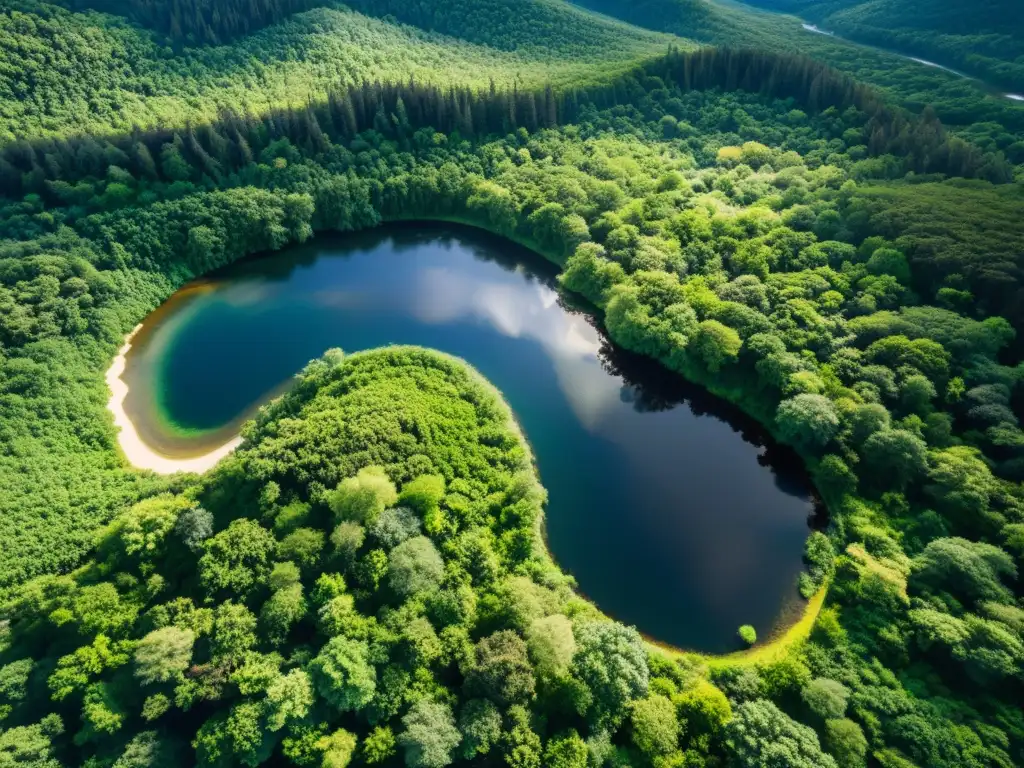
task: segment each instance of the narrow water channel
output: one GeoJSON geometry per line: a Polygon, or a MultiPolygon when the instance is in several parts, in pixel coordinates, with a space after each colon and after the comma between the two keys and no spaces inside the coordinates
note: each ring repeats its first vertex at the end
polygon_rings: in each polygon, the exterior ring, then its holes
{"type": "Polygon", "coordinates": [[[577,579],[581,591],[604,611],[659,641],[708,653],[734,650],[738,625],[751,622],[762,637],[799,614],[803,604],[795,589],[813,505],[808,482],[796,455],[772,442],[754,421],[655,364],[611,346],[587,314],[569,307],[556,291],[552,266],[507,241],[468,228],[415,224],[344,236],[326,236],[306,245],[237,264],[183,289],[145,322],[128,355],[124,381],[130,386],[125,408],[146,444],[180,457],[203,452],[237,431],[238,424],[307,362],[331,346],[353,351],[393,343],[412,343],[440,349],[467,359],[504,393],[533,447],[541,478],[549,492],[546,532],[554,559],[577,579]]]}
{"type": "Polygon", "coordinates": [[[964,79],[975,81],[988,93],[1000,96],[1013,101],[1024,102],[1024,95],[1006,92],[1004,89],[986,82],[974,76],[932,61],[902,53],[898,51],[842,37],[834,32],[822,29],[816,25],[801,21],[801,25],[804,30],[814,33],[819,34],[893,55],[930,67],[939,69],[964,79]]]}

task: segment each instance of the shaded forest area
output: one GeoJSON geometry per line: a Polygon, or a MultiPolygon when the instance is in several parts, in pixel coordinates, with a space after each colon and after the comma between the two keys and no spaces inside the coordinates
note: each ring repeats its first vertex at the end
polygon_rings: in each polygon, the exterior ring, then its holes
{"type": "Polygon", "coordinates": [[[891,101],[917,113],[931,106],[947,126],[966,139],[990,151],[1002,151],[1013,164],[1024,165],[1024,106],[988,91],[969,79],[912,61],[906,57],[804,30],[797,20],[747,6],[694,0],[576,0],[578,4],[649,29],[672,33],[720,46],[745,47],[804,55],[826,63],[861,82],[875,87],[891,101]]]}
{"type": "Polygon", "coordinates": [[[542,90],[500,89],[492,83],[489,90],[414,83],[364,83],[331,91],[326,102],[301,109],[275,110],[263,118],[226,112],[218,123],[185,128],[182,132],[160,129],[100,140],[91,136],[67,139],[20,140],[6,146],[0,155],[0,192],[12,196],[46,190],[46,181],[70,181],[96,174],[113,161],[135,173],[158,178],[160,173],[154,160],[168,143],[184,146],[212,179],[251,161],[252,149],[282,136],[311,149],[322,149],[327,136],[348,140],[366,129],[388,127],[391,114],[408,130],[428,125],[444,133],[456,131],[467,138],[506,133],[521,126],[529,131],[576,122],[585,107],[601,109],[631,102],[632,90],[644,76],[660,77],[666,85],[686,91],[693,89],[745,90],[771,98],[787,98],[812,111],[853,109],[860,128],[867,130],[870,154],[899,156],[904,172],[981,178],[996,183],[1012,181],[1012,169],[1000,155],[981,151],[957,137],[948,135],[931,110],[915,117],[887,106],[875,92],[833,69],[805,57],[740,50],[704,48],[696,52],[670,51],[668,55],[630,76],[606,85],[555,91],[550,85],[542,90]]]}
{"type": "Polygon", "coordinates": [[[956,67],[1012,89],[1024,89],[1024,17],[1018,4],[1012,0],[981,0],[967,7],[955,0],[934,0],[926,4],[901,0],[753,0],[753,5],[795,14],[820,24],[827,29],[859,41],[934,58],[948,66],[956,67]]]}
{"type": "MultiPolygon", "coordinates": [[[[401,0],[352,0],[343,5],[360,13],[483,44],[502,50],[516,50],[530,44],[522,35],[524,22],[529,24],[537,44],[550,50],[552,37],[562,39],[568,47],[596,43],[594,30],[588,30],[585,24],[573,24],[586,18],[570,6],[548,2],[536,2],[514,5],[502,0],[452,0],[443,4],[431,1],[420,3],[401,0]],[[567,25],[579,34],[569,36],[564,33],[567,25]]],[[[167,37],[176,44],[197,45],[219,45],[277,23],[296,13],[320,6],[334,6],[333,0],[170,0],[61,0],[60,4],[75,10],[87,8],[124,16],[167,37]]]]}
{"type": "Polygon", "coordinates": [[[218,45],[281,21],[292,14],[330,3],[322,0],[64,0],[60,4],[73,10],[91,9],[125,16],[140,24],[167,36],[174,42],[179,44],[218,45]]]}
{"type": "Polygon", "coordinates": [[[221,46],[169,46],[163,37],[122,18],[92,11],[79,13],[35,0],[12,0],[0,10],[0,144],[19,138],[66,137],[84,133],[99,136],[160,126],[181,128],[188,121],[213,122],[221,109],[262,114],[272,108],[288,108],[324,100],[329,90],[369,80],[419,81],[447,85],[486,87],[490,81],[531,89],[549,84],[560,89],[608,81],[634,68],[639,61],[664,55],[671,37],[584,12],[566,3],[531,0],[519,5],[518,23],[501,28],[501,49],[486,43],[487,34],[468,19],[457,37],[439,35],[389,19],[366,16],[342,6],[319,7],[221,46]]]}

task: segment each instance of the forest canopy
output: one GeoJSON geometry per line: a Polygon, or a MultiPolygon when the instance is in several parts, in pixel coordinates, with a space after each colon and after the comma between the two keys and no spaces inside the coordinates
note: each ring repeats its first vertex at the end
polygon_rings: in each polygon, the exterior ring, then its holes
{"type": "MultiPolygon", "coordinates": [[[[121,513],[99,534],[96,558],[73,576],[44,577],[14,592],[2,610],[10,618],[4,655],[19,659],[2,667],[2,717],[15,719],[0,741],[0,755],[47,764],[166,765],[194,756],[203,765],[258,765],[277,752],[294,765],[347,765],[355,755],[364,764],[388,763],[398,753],[410,767],[440,765],[494,752],[536,765],[544,753],[582,753],[584,722],[606,737],[629,722],[632,701],[645,702],[652,674],[637,631],[607,622],[574,595],[545,553],[537,532],[543,499],[525,443],[496,392],[461,361],[410,347],[346,356],[338,349],[309,364],[290,393],[247,426],[245,445],[205,480],[141,501],[121,513]],[[22,711],[52,711],[36,725],[18,725],[22,711]],[[539,727],[530,710],[548,722],[539,727]]],[[[641,751],[679,753],[681,728],[669,703],[670,740],[635,737],[641,751]]]]}
{"type": "MultiPolygon", "coordinates": [[[[2,143],[0,156],[0,763],[57,766],[261,765],[756,766],[1011,766],[1024,763],[1022,586],[1024,506],[1021,269],[1024,243],[1018,113],[928,75],[919,80],[850,45],[785,37],[779,18],[718,4],[656,0],[630,5],[633,20],[677,34],[696,13],[720,47],[682,50],[659,35],[549,0],[518,4],[360,2],[293,13],[256,32],[198,16],[193,30],[222,44],[143,28],[123,18],[24,0],[0,12],[2,143]],[[184,282],[252,254],[278,250],[322,231],[354,231],[409,216],[462,221],[522,242],[560,266],[562,289],[590,303],[613,341],[739,405],[800,452],[831,515],[828,528],[809,535],[798,590],[823,605],[798,641],[778,647],[755,637],[749,654],[712,659],[658,651],[581,599],[538,542],[544,497],[525,443],[497,394],[459,361],[404,347],[348,357],[335,350],[306,367],[291,390],[244,427],[244,447],[207,476],[156,476],[132,470],[118,453],[102,374],[129,330],[184,282]]],[[[622,15],[622,4],[588,2],[622,15]]]]}
{"type": "Polygon", "coordinates": [[[1024,68],[1019,61],[1024,55],[1024,20],[1015,4],[1006,0],[984,0],[975,4],[966,13],[963,5],[953,0],[938,0],[925,6],[905,0],[884,0],[880,2],[868,2],[864,0],[814,0],[760,0],[755,4],[803,16],[853,39],[936,58],[949,66],[955,66],[1002,84],[1008,88],[1021,88],[1024,84],[1024,68]]]}

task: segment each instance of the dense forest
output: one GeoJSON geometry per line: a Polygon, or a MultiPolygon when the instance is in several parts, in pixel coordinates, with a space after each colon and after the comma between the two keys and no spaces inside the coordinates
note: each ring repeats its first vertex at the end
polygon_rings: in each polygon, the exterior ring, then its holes
{"type": "Polygon", "coordinates": [[[955,66],[1013,89],[1024,89],[1024,20],[1017,5],[1006,0],[986,0],[973,4],[968,12],[956,0],[938,0],[924,5],[906,0],[759,0],[755,4],[807,18],[854,39],[934,58],[950,66],[955,66]]]}
{"type": "Polygon", "coordinates": [[[84,176],[96,176],[111,160],[136,175],[168,175],[163,149],[168,143],[213,179],[252,160],[252,145],[268,137],[286,137],[309,148],[323,148],[330,134],[349,140],[368,128],[391,131],[391,114],[408,129],[427,124],[443,132],[457,131],[466,138],[523,128],[529,131],[574,122],[588,105],[601,108],[630,100],[629,86],[637,78],[654,77],[683,91],[722,88],[750,91],[777,98],[793,98],[800,106],[817,111],[825,109],[854,110],[850,128],[862,131],[869,156],[891,155],[899,158],[897,172],[939,173],[1004,183],[1013,179],[1013,170],[1000,153],[988,153],[946,132],[932,110],[915,117],[886,105],[878,95],[835,70],[805,57],[740,50],[706,48],[688,54],[675,50],[626,79],[584,89],[575,88],[556,92],[550,85],[542,90],[497,88],[492,82],[489,90],[396,83],[369,83],[332,89],[323,103],[296,110],[273,111],[260,121],[225,109],[220,121],[195,128],[189,123],[179,133],[159,130],[103,139],[91,137],[12,142],[0,154],[0,188],[14,194],[48,191],[47,182],[74,182],[84,176]],[[159,169],[152,158],[161,157],[159,169]]]}
{"type": "Polygon", "coordinates": [[[234,2],[203,0],[175,0],[169,3],[152,0],[71,0],[62,4],[74,10],[93,9],[127,16],[145,26],[167,35],[172,42],[180,44],[219,44],[279,22],[292,14],[326,3],[318,3],[313,0],[249,0],[234,2]]]}
{"type": "MultiPolygon", "coordinates": [[[[488,0],[476,26],[468,3],[366,3],[308,11],[222,46],[162,47],[152,32],[109,16],[33,3],[0,14],[6,61],[0,77],[0,521],[0,765],[100,767],[442,765],[796,768],[1013,766],[1024,764],[1024,587],[1024,432],[1021,428],[1024,224],[1020,171],[993,140],[1010,122],[970,132],[971,120],[924,107],[814,51],[668,47],[667,39],[551,0],[520,4],[488,0]],[[157,476],[132,470],[118,453],[103,374],[125,334],[183,282],[246,256],[309,240],[318,230],[352,231],[411,217],[469,222],[525,244],[562,266],[563,289],[591,303],[612,339],[742,407],[800,452],[831,515],[828,530],[808,537],[800,593],[825,599],[806,638],[721,659],[655,648],[584,600],[541,546],[544,497],[526,444],[498,393],[462,362],[426,350],[395,348],[346,356],[329,350],[243,429],[244,445],[208,475],[157,476]],[[373,32],[361,48],[320,48],[319,70],[268,47],[261,70],[318,72],[285,100],[289,78],[257,77],[246,52],[351,22],[373,32]],[[64,68],[116,40],[123,67],[98,64],[75,82],[64,68]],[[426,52],[478,68],[461,80],[447,65],[428,78],[426,52]],[[563,41],[544,54],[518,44],[532,35],[563,41]],[[387,45],[379,61],[352,53],[387,45]]],[[[705,4],[728,31],[735,7],[705,4]]]]}
{"type": "Polygon", "coordinates": [[[515,16],[521,23],[490,33],[465,16],[450,36],[357,13],[344,6],[315,8],[224,46],[187,47],[177,52],[157,34],[110,15],[69,12],[62,8],[32,0],[15,0],[0,8],[0,142],[47,136],[62,138],[82,133],[99,136],[155,127],[182,127],[186,121],[209,122],[224,108],[260,115],[268,111],[322,100],[330,90],[370,78],[485,87],[492,81],[504,86],[567,87],[608,80],[633,68],[637,62],[664,54],[672,38],[586,13],[559,0],[527,3],[515,16]]]}
{"type": "Polygon", "coordinates": [[[1024,164],[1024,105],[993,93],[981,83],[912,60],[904,56],[851,43],[832,37],[803,30],[797,19],[729,4],[691,0],[575,0],[581,5],[653,30],[661,30],[715,45],[789,52],[807,56],[828,64],[861,82],[875,86],[892,101],[919,113],[930,106],[947,125],[964,138],[990,150],[1002,151],[1016,165],[1024,164]]]}

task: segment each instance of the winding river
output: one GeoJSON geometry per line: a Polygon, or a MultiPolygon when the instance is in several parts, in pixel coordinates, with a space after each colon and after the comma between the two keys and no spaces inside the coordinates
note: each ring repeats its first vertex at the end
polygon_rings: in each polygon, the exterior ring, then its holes
{"type": "Polygon", "coordinates": [[[801,21],[801,26],[806,31],[830,37],[839,40],[897,56],[933,68],[939,69],[958,77],[976,82],[986,92],[1017,102],[1024,102],[1024,95],[1006,92],[1004,89],[986,82],[974,76],[932,61],[902,53],[896,50],[854,40],[840,36],[834,32],[823,29],[814,24],[801,21]]]}
{"type": "Polygon", "coordinates": [[[792,621],[805,605],[796,592],[804,539],[816,508],[798,459],[738,411],[665,371],[660,365],[611,346],[588,314],[572,307],[555,291],[555,268],[524,249],[479,231],[452,225],[410,224],[345,236],[326,236],[280,253],[246,260],[183,288],[143,323],[126,354],[124,411],[145,446],[172,461],[203,454],[229,440],[258,405],[286,386],[291,375],[330,346],[352,351],[393,343],[412,343],[440,349],[467,359],[504,393],[533,446],[541,478],[549,491],[546,530],[550,550],[560,566],[576,577],[580,590],[605,612],[666,644],[707,652],[735,651],[737,626],[750,622],[763,638],[792,621]]]}

